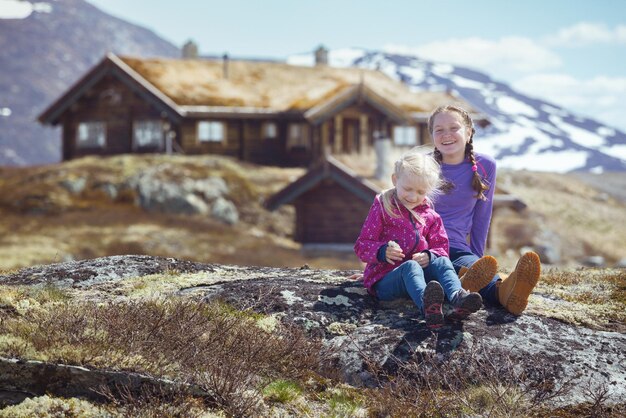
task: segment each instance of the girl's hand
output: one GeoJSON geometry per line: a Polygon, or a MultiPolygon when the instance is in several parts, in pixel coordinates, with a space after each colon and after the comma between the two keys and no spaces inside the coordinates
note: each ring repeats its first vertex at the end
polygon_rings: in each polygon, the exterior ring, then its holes
{"type": "Polygon", "coordinates": [[[395,246],[389,245],[386,250],[385,255],[387,262],[391,264],[395,264],[395,263],[404,259],[404,255],[402,251],[399,247],[400,246],[395,246]]]}
{"type": "Polygon", "coordinates": [[[422,268],[424,268],[428,266],[430,261],[428,253],[422,252],[412,255],[412,259],[416,261],[422,268]]]}

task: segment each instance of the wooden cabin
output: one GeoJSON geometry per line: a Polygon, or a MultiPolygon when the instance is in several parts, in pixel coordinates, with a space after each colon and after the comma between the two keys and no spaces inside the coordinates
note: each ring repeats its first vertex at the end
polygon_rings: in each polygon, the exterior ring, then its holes
{"type": "Polygon", "coordinates": [[[466,103],[445,92],[412,92],[404,85],[378,71],[353,68],[335,68],[324,65],[309,67],[289,65],[285,63],[191,58],[185,59],[144,59],[108,54],[40,115],[38,120],[45,125],[62,125],[62,159],[67,160],[86,155],[109,155],[127,153],[148,153],[221,154],[256,163],[283,166],[308,166],[326,153],[334,154],[363,152],[372,146],[375,137],[393,137],[399,146],[413,146],[430,142],[426,127],[426,119],[429,111],[441,104],[456,103],[471,110],[478,123],[488,123],[466,103]]]}
{"type": "MultiPolygon", "coordinates": [[[[379,186],[359,175],[333,157],[328,156],[321,160],[305,174],[269,198],[265,204],[266,209],[273,211],[284,204],[294,204],[296,216],[293,240],[306,245],[317,244],[354,244],[359,234],[376,195],[382,191],[379,186]]],[[[494,217],[505,208],[519,213],[526,209],[526,204],[518,198],[498,187],[494,196],[494,217]]],[[[487,248],[491,243],[491,228],[488,235],[487,248]]]]}

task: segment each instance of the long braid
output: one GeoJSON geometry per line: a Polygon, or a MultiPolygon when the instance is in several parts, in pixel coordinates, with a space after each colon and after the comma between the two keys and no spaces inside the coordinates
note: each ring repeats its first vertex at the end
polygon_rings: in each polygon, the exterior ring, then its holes
{"type": "MultiPolygon", "coordinates": [[[[476,192],[475,198],[482,200],[486,200],[487,199],[484,192],[488,190],[490,186],[483,180],[477,170],[473,172],[472,187],[476,192]]],[[[477,165],[474,153],[473,146],[473,132],[470,139],[466,145],[465,150],[465,155],[469,160],[473,167],[477,165]]]]}

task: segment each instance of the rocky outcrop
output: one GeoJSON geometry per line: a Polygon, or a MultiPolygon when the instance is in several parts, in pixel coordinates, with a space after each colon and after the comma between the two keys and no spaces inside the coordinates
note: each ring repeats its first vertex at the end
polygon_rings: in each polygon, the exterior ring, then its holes
{"type": "Polygon", "coordinates": [[[148,170],[128,180],[126,186],[136,191],[137,199],[137,205],[149,212],[162,212],[166,213],[210,215],[221,222],[232,225],[237,223],[239,219],[239,214],[235,205],[224,197],[229,193],[229,188],[223,179],[219,177],[211,177],[201,180],[185,179],[181,181],[169,181],[161,178],[161,172],[167,167],[163,166],[148,170]]]}
{"type": "MultiPolygon", "coordinates": [[[[623,333],[579,327],[534,314],[516,317],[499,308],[485,308],[462,323],[450,323],[437,333],[430,332],[411,302],[382,303],[369,296],[360,283],[346,278],[352,272],[215,265],[147,256],[119,256],[30,268],[0,277],[0,285],[55,285],[97,301],[132,297],[119,290],[141,276],[174,271],[181,277],[180,285],[160,288],[160,296],[191,298],[201,301],[220,299],[240,308],[250,309],[300,326],[313,336],[321,338],[346,381],[357,386],[373,386],[377,383],[372,366],[393,374],[403,363],[429,355],[443,362],[452,357],[475,356],[497,363],[505,360],[528,375],[540,374],[557,386],[568,381],[569,387],[554,401],[556,405],[570,405],[588,400],[588,393],[598,388],[608,388],[611,402],[619,402],[626,397],[626,337],[623,333]],[[193,280],[182,280],[187,274],[193,274],[193,280]]],[[[4,362],[5,373],[11,373],[10,363],[4,362]]],[[[0,391],[9,391],[5,382],[0,391]]],[[[41,390],[52,389],[40,383],[41,390]]],[[[467,373],[474,373],[468,362],[467,373]]],[[[11,390],[18,390],[14,384],[11,390]]]]}

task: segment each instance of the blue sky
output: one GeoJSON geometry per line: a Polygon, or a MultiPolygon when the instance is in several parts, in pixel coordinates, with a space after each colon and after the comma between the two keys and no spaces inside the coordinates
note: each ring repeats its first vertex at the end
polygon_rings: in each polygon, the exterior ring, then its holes
{"type": "Polygon", "coordinates": [[[626,130],[626,54],[626,1],[617,0],[374,0],[122,0],[88,0],[103,11],[153,30],[162,37],[179,46],[190,38],[198,43],[201,54],[220,54],[227,52],[233,56],[248,56],[281,58],[312,50],[321,43],[330,48],[359,47],[376,50],[394,50],[414,53],[422,58],[467,66],[480,70],[530,96],[540,97],[564,106],[570,110],[626,130]]]}

